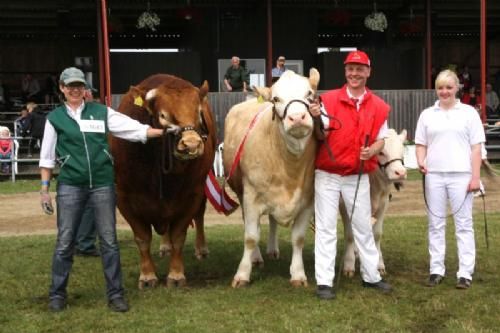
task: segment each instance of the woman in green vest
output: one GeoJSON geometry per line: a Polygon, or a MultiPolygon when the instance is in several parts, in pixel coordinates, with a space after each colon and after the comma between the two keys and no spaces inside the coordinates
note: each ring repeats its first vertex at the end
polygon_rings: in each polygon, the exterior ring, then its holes
{"type": "Polygon", "coordinates": [[[124,297],[119,250],[116,234],[115,196],[113,164],[107,141],[108,133],[129,141],[146,142],[148,138],[161,137],[163,129],[154,129],[138,122],[101,104],[83,101],[86,83],[83,71],[73,67],[64,70],[60,75],[59,88],[65,98],[65,102],[48,115],[40,154],[41,186],[41,204],[46,214],[53,214],[53,209],[49,192],[49,186],[53,168],[58,163],[60,167],[57,186],[57,220],[58,234],[52,264],[52,281],[49,293],[49,309],[55,312],[62,311],[66,307],[67,295],[66,289],[72,265],[76,233],[87,202],[93,210],[100,243],[101,255],[107,290],[108,305],[111,310],[119,312],[128,312],[128,305],[124,297]]]}

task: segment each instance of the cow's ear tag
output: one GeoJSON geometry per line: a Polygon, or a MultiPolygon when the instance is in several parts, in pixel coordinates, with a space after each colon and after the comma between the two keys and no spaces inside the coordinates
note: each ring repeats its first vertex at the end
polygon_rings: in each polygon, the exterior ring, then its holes
{"type": "Polygon", "coordinates": [[[134,101],[134,105],[136,105],[140,107],[142,107],[144,102],[141,96],[136,96],[138,97],[135,97],[134,101]]]}
{"type": "Polygon", "coordinates": [[[259,95],[257,99],[258,101],[258,103],[263,103],[264,101],[263,97],[260,95],[259,95]]]}

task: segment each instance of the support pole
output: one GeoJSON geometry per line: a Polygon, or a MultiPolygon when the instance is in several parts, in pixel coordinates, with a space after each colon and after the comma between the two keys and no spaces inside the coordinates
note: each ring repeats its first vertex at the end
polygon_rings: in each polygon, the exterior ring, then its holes
{"type": "Polygon", "coordinates": [[[103,45],[102,50],[104,62],[104,68],[105,90],[105,97],[104,101],[107,106],[111,106],[111,94],[110,71],[109,46],[108,36],[107,21],[107,9],[106,0],[101,0],[101,19],[102,27],[103,45]]]}
{"type": "Polygon", "coordinates": [[[273,54],[272,31],[272,5],[271,0],[267,0],[267,50],[266,73],[266,82],[267,86],[271,86],[272,84],[272,76],[273,58],[273,54]]]}
{"type": "Polygon", "coordinates": [[[486,110],[486,76],[487,78],[486,69],[486,61],[487,63],[486,54],[486,0],[481,0],[480,9],[480,64],[481,70],[480,87],[481,95],[481,118],[483,123],[486,123],[486,117],[487,119],[486,110]]]}
{"type": "Polygon", "coordinates": [[[105,101],[105,84],[104,61],[103,41],[102,24],[102,18],[101,11],[100,2],[96,2],[97,20],[97,30],[98,52],[98,61],[99,65],[98,69],[99,77],[99,87],[100,87],[99,91],[100,101],[105,101]]]}
{"type": "Polygon", "coordinates": [[[426,71],[425,69],[426,75],[426,81],[425,79],[427,89],[432,89],[432,43],[431,10],[431,0],[427,0],[426,3],[426,71]]]}

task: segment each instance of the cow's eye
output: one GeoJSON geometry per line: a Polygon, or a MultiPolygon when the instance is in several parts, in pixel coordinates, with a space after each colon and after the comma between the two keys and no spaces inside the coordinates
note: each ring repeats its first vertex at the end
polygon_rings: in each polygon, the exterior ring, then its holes
{"type": "Polygon", "coordinates": [[[384,156],[385,156],[384,152],[380,152],[378,155],[383,157],[384,156]]]}

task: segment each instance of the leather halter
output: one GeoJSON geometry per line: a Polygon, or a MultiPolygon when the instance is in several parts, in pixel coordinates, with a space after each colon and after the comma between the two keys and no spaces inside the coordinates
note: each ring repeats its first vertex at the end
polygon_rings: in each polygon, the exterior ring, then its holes
{"type": "Polygon", "coordinates": [[[385,170],[391,163],[399,161],[404,165],[404,160],[401,158],[396,158],[391,160],[390,160],[387,162],[383,164],[379,163],[378,164],[380,168],[384,170],[385,173],[385,170]]]}
{"type": "Polygon", "coordinates": [[[195,131],[201,138],[206,143],[208,136],[208,129],[205,118],[201,112],[201,125],[199,130],[193,125],[188,125],[183,127],[165,128],[162,142],[161,161],[161,169],[163,174],[168,174],[172,171],[174,164],[174,155],[175,147],[180,140],[183,132],[190,131],[195,131]],[[168,150],[168,154],[166,157],[165,155],[168,150]]]}
{"type": "Polygon", "coordinates": [[[290,101],[289,101],[285,107],[284,111],[283,116],[281,116],[277,113],[276,109],[276,105],[275,102],[272,102],[273,106],[272,112],[273,112],[272,118],[273,122],[276,116],[281,120],[284,120],[282,119],[286,118],[288,109],[292,103],[299,103],[303,104],[306,108],[306,109],[311,116],[312,118],[312,114],[310,112],[309,107],[310,109],[310,104],[303,100],[299,99],[294,99],[290,101]]]}

